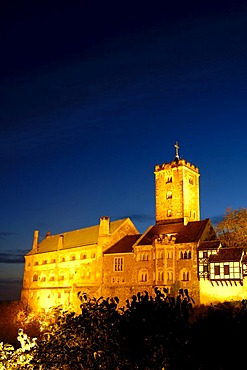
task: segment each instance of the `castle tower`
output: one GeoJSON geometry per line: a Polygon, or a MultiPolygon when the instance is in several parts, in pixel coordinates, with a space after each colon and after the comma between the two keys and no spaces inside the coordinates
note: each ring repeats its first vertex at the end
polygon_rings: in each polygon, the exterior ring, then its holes
{"type": "Polygon", "coordinates": [[[176,150],[175,157],[173,161],[169,163],[165,163],[161,165],[155,165],[155,175],[156,203],[156,224],[160,224],[164,222],[180,220],[186,224],[190,221],[196,221],[200,220],[200,210],[199,187],[199,168],[179,157],[178,151],[179,147],[177,141],[175,145],[176,150]]]}

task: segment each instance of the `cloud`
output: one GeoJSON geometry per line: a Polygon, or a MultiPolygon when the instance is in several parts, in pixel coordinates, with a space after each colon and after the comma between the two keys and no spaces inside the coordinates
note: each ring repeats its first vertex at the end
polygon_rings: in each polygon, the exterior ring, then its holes
{"type": "Polygon", "coordinates": [[[27,250],[15,250],[15,251],[8,252],[10,251],[4,251],[0,253],[0,263],[10,264],[11,263],[13,264],[24,263],[24,256],[27,252],[27,250]]]}
{"type": "Polygon", "coordinates": [[[19,279],[15,278],[0,278],[0,286],[7,286],[11,285],[12,287],[12,285],[16,286],[17,285],[22,284],[22,278],[19,279]]]}
{"type": "Polygon", "coordinates": [[[1,232],[0,230],[0,239],[5,239],[10,236],[14,235],[14,233],[10,232],[1,232]]]}

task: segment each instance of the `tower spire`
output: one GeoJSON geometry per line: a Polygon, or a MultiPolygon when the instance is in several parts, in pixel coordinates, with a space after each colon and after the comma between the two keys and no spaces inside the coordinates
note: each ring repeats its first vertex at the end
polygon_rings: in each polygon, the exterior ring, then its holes
{"type": "Polygon", "coordinates": [[[176,151],[175,152],[175,160],[179,160],[179,154],[178,152],[179,148],[179,144],[177,140],[174,146],[176,151]]]}

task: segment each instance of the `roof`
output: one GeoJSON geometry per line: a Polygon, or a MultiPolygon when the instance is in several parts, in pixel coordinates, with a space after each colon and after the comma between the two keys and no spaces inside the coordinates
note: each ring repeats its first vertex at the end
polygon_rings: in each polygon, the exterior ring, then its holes
{"type": "Polygon", "coordinates": [[[240,261],[243,254],[243,248],[231,248],[225,247],[227,248],[220,248],[218,253],[215,255],[213,255],[213,254],[209,256],[209,262],[238,262],[240,261]]]}
{"type": "MultiPolygon", "coordinates": [[[[63,249],[67,249],[75,247],[82,247],[88,245],[96,244],[98,241],[99,225],[89,227],[80,229],[62,233],[48,236],[43,240],[39,244],[39,251],[35,253],[39,253],[55,251],[58,249],[58,245],[59,239],[62,234],[63,238],[63,249]]],[[[116,221],[110,222],[110,234],[112,234],[121,224],[125,222],[126,219],[122,219],[116,221]]],[[[34,252],[32,250],[27,254],[33,254],[34,252]]]]}
{"type": "Polygon", "coordinates": [[[138,235],[128,235],[124,237],[115,244],[105,251],[104,254],[123,253],[128,253],[133,252],[133,246],[136,242],[141,236],[141,234],[136,234],[138,235]]]}
{"type": "Polygon", "coordinates": [[[218,249],[220,247],[221,243],[219,239],[214,239],[216,240],[206,241],[201,242],[200,246],[196,249],[199,250],[207,250],[218,249]]]}
{"type": "Polygon", "coordinates": [[[186,225],[182,222],[178,222],[160,225],[155,225],[148,229],[146,232],[138,242],[138,245],[148,245],[152,244],[152,241],[155,236],[166,235],[176,235],[175,243],[178,244],[183,243],[198,242],[206,226],[209,221],[208,217],[207,219],[200,221],[196,221],[190,222],[186,225]]]}

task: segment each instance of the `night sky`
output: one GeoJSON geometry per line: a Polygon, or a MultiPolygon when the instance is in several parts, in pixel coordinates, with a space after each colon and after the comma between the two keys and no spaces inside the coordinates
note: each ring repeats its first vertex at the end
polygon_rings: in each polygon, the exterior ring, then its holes
{"type": "Polygon", "coordinates": [[[154,186],[154,165],[172,161],[175,153],[174,143],[179,140],[181,157],[198,166],[200,170],[201,218],[210,217],[214,223],[229,208],[247,207],[247,169],[247,1],[194,2],[158,0],[148,1],[44,1],[7,1],[0,4],[0,164],[1,168],[0,187],[0,299],[18,299],[21,287],[24,255],[32,246],[33,230],[38,229],[42,239],[48,230],[53,234],[98,224],[100,216],[107,215],[113,220],[130,217],[140,232],[155,222],[154,186]]]}

